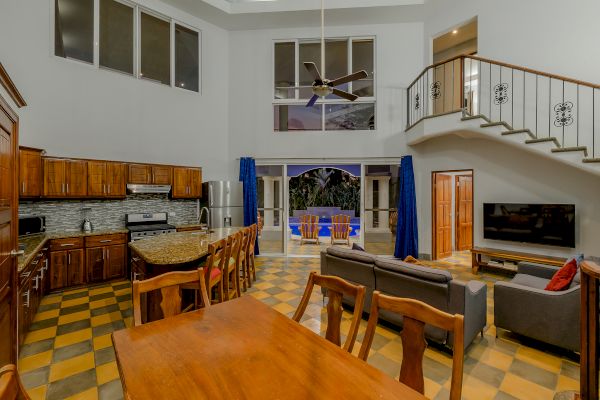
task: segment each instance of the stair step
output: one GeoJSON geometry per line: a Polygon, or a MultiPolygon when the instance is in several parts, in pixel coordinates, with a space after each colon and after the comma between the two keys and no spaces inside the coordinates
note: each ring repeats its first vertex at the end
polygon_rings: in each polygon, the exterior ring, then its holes
{"type": "Polygon", "coordinates": [[[577,147],[567,147],[552,149],[551,152],[555,153],[572,152],[576,152],[580,151],[584,152],[584,156],[587,157],[588,153],[587,151],[587,147],[583,146],[579,146],[577,147]]]}
{"type": "Polygon", "coordinates": [[[529,144],[535,144],[539,143],[552,142],[558,147],[560,147],[559,143],[557,139],[553,137],[549,137],[551,138],[541,138],[528,140],[524,143],[529,144]]]}
{"type": "Polygon", "coordinates": [[[501,121],[499,122],[491,122],[485,123],[480,125],[480,127],[485,128],[487,127],[504,126],[507,130],[512,131],[513,129],[510,125],[505,122],[501,121]]]}
{"type": "Polygon", "coordinates": [[[582,160],[584,161],[582,162],[587,163],[600,163],[600,158],[587,158],[582,160]]]}
{"type": "Polygon", "coordinates": [[[461,121],[465,121],[479,119],[483,119],[489,122],[489,119],[485,116],[481,114],[477,114],[479,115],[466,116],[461,118],[461,121]]]}
{"type": "Polygon", "coordinates": [[[505,136],[508,135],[517,134],[526,133],[533,139],[535,139],[535,135],[528,129],[520,129],[516,130],[511,130],[502,132],[501,135],[505,136]]]}

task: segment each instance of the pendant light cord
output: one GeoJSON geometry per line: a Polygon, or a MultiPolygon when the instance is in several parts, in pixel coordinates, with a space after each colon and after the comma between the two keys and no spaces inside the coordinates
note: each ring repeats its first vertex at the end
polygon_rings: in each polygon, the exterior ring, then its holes
{"type": "Polygon", "coordinates": [[[325,0],[321,0],[321,73],[324,80],[327,75],[326,76],[325,65],[325,0]]]}

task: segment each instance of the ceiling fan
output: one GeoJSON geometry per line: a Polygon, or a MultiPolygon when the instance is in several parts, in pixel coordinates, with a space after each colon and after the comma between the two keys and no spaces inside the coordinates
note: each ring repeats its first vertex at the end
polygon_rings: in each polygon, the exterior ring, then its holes
{"type": "Polygon", "coordinates": [[[325,78],[325,43],[324,26],[325,20],[324,15],[325,11],[324,4],[325,0],[321,0],[321,68],[322,76],[314,62],[303,62],[305,67],[314,79],[312,86],[313,95],[307,104],[307,107],[312,107],[320,97],[324,98],[329,95],[332,94],[350,101],[355,101],[360,96],[335,88],[338,86],[351,82],[367,78],[368,74],[364,70],[356,72],[346,76],[331,80],[325,78]]]}

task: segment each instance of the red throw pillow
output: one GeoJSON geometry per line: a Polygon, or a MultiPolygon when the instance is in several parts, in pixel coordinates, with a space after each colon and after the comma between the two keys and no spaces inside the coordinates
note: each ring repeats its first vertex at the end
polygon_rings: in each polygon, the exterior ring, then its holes
{"type": "Polygon", "coordinates": [[[574,258],[569,261],[563,267],[554,274],[551,280],[546,287],[545,290],[554,291],[560,291],[564,290],[569,287],[570,284],[577,272],[577,262],[574,258]]]}

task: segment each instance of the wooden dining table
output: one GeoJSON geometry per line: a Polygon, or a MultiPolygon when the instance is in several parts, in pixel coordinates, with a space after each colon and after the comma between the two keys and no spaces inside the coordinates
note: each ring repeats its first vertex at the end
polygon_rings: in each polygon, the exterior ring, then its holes
{"type": "Polygon", "coordinates": [[[126,399],[261,399],[388,399],[421,400],[425,397],[403,384],[250,296],[244,297],[199,310],[113,333],[113,342],[120,374],[126,399]]]}

